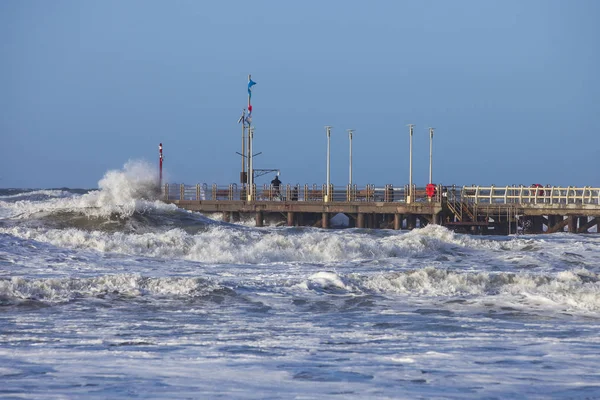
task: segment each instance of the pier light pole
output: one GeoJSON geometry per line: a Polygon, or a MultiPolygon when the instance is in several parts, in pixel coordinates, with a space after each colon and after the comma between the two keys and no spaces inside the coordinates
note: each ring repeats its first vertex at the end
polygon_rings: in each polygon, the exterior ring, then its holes
{"type": "Polygon", "coordinates": [[[163,168],[163,148],[162,143],[159,143],[159,186],[161,189],[162,191],[162,182],[163,172],[162,174],[163,168]]]}
{"type": "Polygon", "coordinates": [[[246,169],[246,162],[245,158],[246,158],[245,152],[246,142],[245,133],[246,135],[246,131],[245,114],[247,110],[243,109],[241,117],[238,121],[242,126],[242,137],[241,152],[242,150],[241,157],[241,166],[242,166],[240,182],[244,188],[247,184],[246,169]]]}
{"type": "Polygon", "coordinates": [[[430,144],[429,159],[429,182],[431,185],[432,181],[432,145],[434,132],[434,128],[429,127],[430,140],[430,144]]]}
{"type": "Polygon", "coordinates": [[[246,165],[247,163],[246,170],[247,172],[246,181],[248,185],[251,185],[250,177],[251,161],[251,145],[250,132],[252,128],[251,127],[250,123],[248,122],[246,129],[247,134],[246,135],[246,143],[247,148],[246,157],[246,165]]]}
{"type": "Polygon", "coordinates": [[[327,138],[327,157],[326,178],[326,193],[324,201],[328,203],[330,196],[330,144],[331,126],[325,126],[326,130],[327,138]]]}
{"type": "Polygon", "coordinates": [[[412,153],[413,153],[412,149],[413,129],[415,125],[413,124],[409,124],[409,133],[410,137],[409,142],[409,193],[407,199],[407,203],[411,203],[413,199],[413,195],[412,190],[413,192],[412,184],[413,186],[412,179],[412,153]]]}
{"type": "MultiPolygon", "coordinates": [[[[248,175],[247,180],[249,186],[253,185],[252,184],[252,179],[250,175],[251,173],[251,164],[252,160],[251,155],[252,154],[251,145],[250,133],[252,128],[251,127],[251,113],[252,109],[251,102],[251,92],[250,88],[251,76],[249,73],[248,78],[249,85],[248,94],[248,118],[246,118],[247,128],[247,144],[248,148],[247,157],[247,171],[248,175]]],[[[251,186],[248,192],[248,200],[251,201],[251,186]]]]}
{"type": "Polygon", "coordinates": [[[254,200],[254,182],[253,159],[252,153],[253,149],[253,139],[254,127],[249,125],[248,128],[248,132],[249,150],[248,155],[249,159],[248,178],[249,185],[248,192],[248,201],[254,200]]]}
{"type": "Polygon", "coordinates": [[[352,162],[352,141],[354,129],[348,129],[349,139],[349,183],[351,187],[353,181],[352,168],[353,167],[352,162]]]}

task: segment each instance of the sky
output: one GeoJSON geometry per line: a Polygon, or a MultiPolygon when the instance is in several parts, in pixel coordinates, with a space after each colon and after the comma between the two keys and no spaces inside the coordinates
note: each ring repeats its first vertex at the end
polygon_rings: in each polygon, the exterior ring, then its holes
{"type": "MultiPolygon", "coordinates": [[[[241,166],[241,126],[236,122],[247,103],[248,73],[256,83],[252,93],[254,135],[255,169],[280,169],[282,183],[321,184],[326,182],[327,139],[324,125],[331,125],[331,184],[345,186],[349,181],[349,129],[353,129],[353,181],[360,186],[369,184],[403,186],[409,182],[409,124],[415,124],[413,140],[413,183],[425,186],[429,176],[429,127],[435,127],[433,142],[433,182],[448,185],[515,185],[600,186],[600,2],[592,0],[420,1],[289,1],[5,0],[0,1],[0,139],[5,146],[0,162],[0,187],[39,188],[95,188],[107,170],[120,170],[129,160],[143,160],[158,170],[158,143],[163,142],[165,180],[172,183],[238,183],[241,166]]],[[[258,185],[272,180],[273,173],[256,179],[258,185]]]]}

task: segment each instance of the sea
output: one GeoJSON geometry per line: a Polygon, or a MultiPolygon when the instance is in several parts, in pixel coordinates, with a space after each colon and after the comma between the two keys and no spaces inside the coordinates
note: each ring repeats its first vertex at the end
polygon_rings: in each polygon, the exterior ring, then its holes
{"type": "Polygon", "coordinates": [[[218,215],[203,215],[160,202],[156,194],[154,168],[134,161],[122,169],[107,171],[94,190],[58,189],[0,189],[0,399],[564,399],[600,399],[600,235],[563,233],[513,236],[470,236],[432,225],[410,231],[267,226],[258,229],[250,222],[224,223],[218,215]]]}

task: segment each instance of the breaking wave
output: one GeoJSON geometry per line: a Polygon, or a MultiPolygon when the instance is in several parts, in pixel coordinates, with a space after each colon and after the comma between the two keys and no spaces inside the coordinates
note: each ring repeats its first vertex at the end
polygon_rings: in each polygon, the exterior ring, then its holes
{"type": "Polygon", "coordinates": [[[109,170],[98,183],[99,190],[94,190],[80,195],[67,191],[60,190],[42,191],[35,191],[0,197],[0,207],[11,211],[8,217],[22,219],[41,217],[57,212],[76,213],[89,217],[106,218],[118,216],[124,218],[131,216],[136,212],[147,212],[153,210],[164,210],[173,209],[174,206],[170,206],[158,201],[159,189],[157,184],[158,180],[155,170],[149,163],[142,161],[128,161],[121,170],[109,170]]]}
{"type": "MultiPolygon", "coordinates": [[[[355,295],[375,294],[385,296],[409,296],[414,299],[421,297],[438,297],[448,299],[461,299],[480,304],[497,299],[499,303],[508,303],[522,307],[535,307],[567,311],[600,312],[600,275],[584,270],[574,270],[551,274],[471,272],[455,272],[432,267],[426,267],[421,269],[372,275],[349,274],[327,271],[317,272],[294,284],[294,279],[276,282],[283,286],[274,289],[268,277],[261,277],[263,290],[275,290],[293,295],[299,290],[314,292],[318,294],[355,295]]],[[[101,298],[105,297],[130,298],[148,297],[159,298],[193,298],[204,297],[229,286],[210,279],[194,277],[148,277],[137,274],[117,274],[86,278],[44,278],[32,279],[21,277],[0,279],[0,305],[23,300],[31,300],[52,303],[61,303],[83,298],[101,298]]]]}
{"type": "Polygon", "coordinates": [[[52,189],[34,190],[12,189],[13,190],[1,189],[0,201],[9,202],[15,202],[24,200],[31,201],[43,201],[55,198],[67,198],[87,193],[89,190],[79,189],[74,190],[70,189],[52,189]]]}
{"type": "Polygon", "coordinates": [[[188,229],[182,228],[182,215],[176,212],[170,224],[164,213],[156,223],[156,231],[148,231],[148,221],[138,221],[142,228],[125,231],[88,230],[76,228],[59,228],[35,227],[19,225],[0,227],[0,232],[21,238],[73,249],[83,249],[122,254],[166,258],[173,258],[212,263],[248,263],[305,262],[342,262],[366,260],[384,260],[392,258],[419,259],[443,262],[444,257],[461,258],[468,254],[482,253],[482,257],[470,257],[471,263],[484,262],[485,258],[509,263],[503,257],[510,252],[505,249],[517,250],[526,249],[530,244],[529,239],[515,239],[505,242],[473,238],[453,233],[443,227],[431,226],[405,233],[389,232],[369,232],[353,230],[332,231],[310,228],[284,228],[265,230],[240,227],[208,221],[197,214],[189,213],[188,229]]]}
{"type": "Polygon", "coordinates": [[[86,278],[62,278],[28,279],[20,277],[15,277],[8,279],[0,279],[0,301],[9,302],[13,300],[32,300],[53,303],[69,302],[75,299],[87,297],[102,297],[106,296],[131,298],[147,296],[162,297],[203,297],[221,288],[218,285],[206,279],[177,277],[155,278],[146,277],[135,274],[120,274],[86,278]]]}
{"type": "Polygon", "coordinates": [[[266,263],[291,261],[326,262],[381,259],[406,256],[421,257],[438,254],[450,254],[458,247],[465,251],[466,244],[473,244],[469,238],[459,237],[443,228],[435,229],[441,231],[443,237],[429,235],[434,229],[429,228],[402,234],[391,233],[387,236],[382,237],[369,233],[347,230],[334,232],[317,229],[283,229],[261,230],[206,223],[201,231],[190,233],[180,227],[161,231],[133,234],[125,232],[107,232],[72,228],[50,229],[43,227],[16,226],[0,228],[0,232],[21,238],[34,240],[62,247],[165,258],[179,258],[196,261],[216,263],[266,263]]]}
{"type": "Polygon", "coordinates": [[[584,269],[565,271],[555,274],[508,273],[504,272],[495,273],[487,272],[457,272],[431,267],[426,267],[421,269],[381,274],[372,276],[345,275],[332,272],[320,272],[312,275],[306,280],[295,286],[309,290],[358,294],[407,295],[413,297],[435,297],[477,299],[482,303],[493,297],[501,297],[522,305],[535,305],[550,308],[561,308],[567,311],[574,310],[596,312],[600,312],[600,274],[592,273],[584,269]]]}

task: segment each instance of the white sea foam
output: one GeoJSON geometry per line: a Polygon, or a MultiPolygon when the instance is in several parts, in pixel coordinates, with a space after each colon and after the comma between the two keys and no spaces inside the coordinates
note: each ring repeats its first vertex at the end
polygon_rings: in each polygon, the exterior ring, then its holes
{"type": "Polygon", "coordinates": [[[106,295],[131,297],[152,296],[177,296],[194,297],[203,296],[218,288],[218,285],[204,279],[179,277],[150,278],[141,276],[137,274],[118,274],[87,278],[62,278],[28,279],[20,277],[15,277],[8,279],[0,279],[0,297],[25,300],[36,300],[48,302],[64,302],[83,297],[94,297],[106,295]]]}
{"type": "MultiPolygon", "coordinates": [[[[55,229],[17,225],[0,228],[0,233],[74,249],[85,249],[123,254],[168,258],[175,258],[212,263],[266,263],[295,261],[300,262],[334,262],[368,260],[383,260],[391,258],[399,258],[408,261],[415,257],[433,260],[441,255],[458,258],[469,252],[478,252],[494,262],[504,262],[506,255],[516,253],[498,250],[504,246],[517,250],[527,246],[528,241],[519,239],[503,242],[470,238],[452,233],[441,227],[428,227],[408,233],[392,233],[383,237],[351,230],[331,231],[312,229],[293,231],[286,229],[267,230],[232,228],[226,225],[209,225],[206,230],[192,234],[178,228],[164,231],[135,234],[120,232],[87,231],[73,228],[55,229]],[[490,253],[488,248],[497,249],[497,253],[490,253]]],[[[477,267],[477,261],[484,259],[470,258],[471,267],[477,267]]]]}
{"type": "Polygon", "coordinates": [[[35,214],[42,213],[51,213],[59,211],[70,212],[78,212],[90,217],[102,217],[117,216],[126,217],[130,216],[135,212],[146,212],[154,210],[173,210],[177,208],[173,205],[169,205],[157,200],[157,186],[158,178],[154,168],[149,163],[142,161],[128,161],[121,170],[114,170],[108,171],[98,184],[99,189],[82,195],[72,195],[64,196],[58,193],[51,191],[55,197],[47,199],[43,197],[41,201],[36,200],[36,196],[27,197],[27,199],[14,202],[0,201],[0,206],[4,211],[4,217],[28,218],[35,214]]]}
{"type": "Polygon", "coordinates": [[[600,311],[600,276],[583,269],[565,271],[555,274],[534,274],[522,272],[515,273],[507,272],[457,272],[431,267],[427,267],[416,270],[377,275],[365,280],[362,284],[362,290],[391,294],[395,293],[414,296],[451,297],[471,297],[486,298],[490,296],[508,296],[520,302],[522,298],[536,299],[550,305],[558,306],[569,309],[584,310],[596,312],[600,311]]]}
{"type": "Polygon", "coordinates": [[[65,190],[55,189],[43,189],[41,190],[33,190],[21,192],[15,194],[9,195],[0,195],[0,199],[13,200],[15,199],[26,198],[31,201],[35,201],[44,200],[51,197],[63,198],[66,197],[72,197],[76,195],[71,192],[65,190]]]}
{"type": "Polygon", "coordinates": [[[310,276],[307,281],[303,282],[300,286],[307,289],[315,290],[324,290],[330,293],[333,292],[345,292],[349,289],[338,274],[331,272],[322,272],[317,273],[310,276]]]}
{"type": "Polygon", "coordinates": [[[205,231],[192,235],[180,229],[173,229],[159,233],[129,234],[121,232],[111,233],[99,231],[86,231],[73,228],[61,229],[34,228],[22,226],[0,228],[0,232],[26,239],[30,239],[63,247],[85,249],[135,255],[146,255],[155,257],[180,258],[197,261],[220,263],[257,263],[291,261],[316,261],[327,262],[378,259],[406,255],[419,255],[428,254],[446,246],[447,243],[422,237],[414,233],[410,235],[401,234],[383,238],[367,234],[345,231],[331,232],[313,229],[293,234],[286,230],[261,231],[249,229],[232,229],[226,226],[213,226],[205,231]]]}

